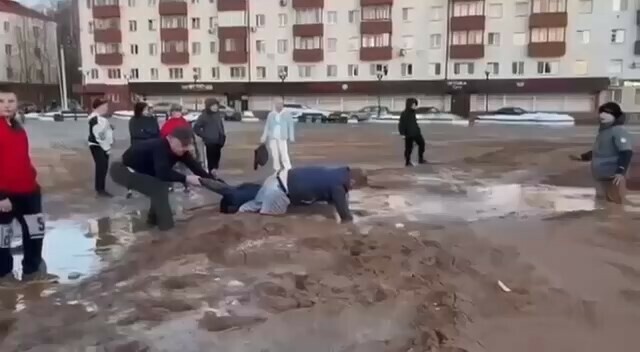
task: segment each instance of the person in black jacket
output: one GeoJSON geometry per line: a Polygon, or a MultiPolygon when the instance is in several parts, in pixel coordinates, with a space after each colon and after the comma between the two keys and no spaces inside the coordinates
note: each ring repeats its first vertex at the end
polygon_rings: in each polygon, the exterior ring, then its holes
{"type": "Polygon", "coordinates": [[[134,114],[129,123],[129,130],[131,142],[132,145],[142,141],[161,137],[160,136],[160,129],[156,117],[151,114],[148,104],[144,102],[137,102],[134,107],[134,114]]]}
{"type": "Polygon", "coordinates": [[[404,153],[406,166],[412,166],[411,157],[414,143],[418,145],[419,164],[425,164],[426,160],[424,159],[425,147],[425,142],[418,124],[415,111],[418,106],[418,101],[414,98],[408,98],[406,101],[405,109],[402,113],[399,121],[398,130],[400,134],[405,137],[405,149],[404,153]]]}

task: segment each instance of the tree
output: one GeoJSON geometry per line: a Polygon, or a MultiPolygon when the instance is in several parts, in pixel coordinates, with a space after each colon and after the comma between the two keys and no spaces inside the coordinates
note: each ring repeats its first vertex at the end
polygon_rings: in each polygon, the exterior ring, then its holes
{"type": "Polygon", "coordinates": [[[31,19],[25,16],[22,16],[18,25],[15,26],[15,33],[16,41],[15,39],[16,48],[15,55],[17,60],[17,67],[13,74],[17,73],[19,81],[25,83],[33,83],[33,75],[36,65],[36,58],[34,54],[35,43],[33,33],[30,25],[31,19]]]}

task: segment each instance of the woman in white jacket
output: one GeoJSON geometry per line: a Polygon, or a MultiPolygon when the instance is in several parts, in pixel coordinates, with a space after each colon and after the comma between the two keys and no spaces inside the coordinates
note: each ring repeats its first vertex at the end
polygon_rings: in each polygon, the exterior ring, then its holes
{"type": "Polygon", "coordinates": [[[283,109],[283,102],[280,98],[275,101],[275,109],[269,113],[261,139],[261,143],[266,143],[273,162],[273,167],[275,171],[283,170],[288,170],[292,168],[288,150],[288,141],[295,142],[294,127],[294,122],[289,111],[283,109]]]}
{"type": "Polygon", "coordinates": [[[105,116],[108,111],[108,101],[102,98],[98,98],[92,103],[93,111],[88,117],[89,127],[89,133],[88,142],[95,166],[95,190],[98,196],[109,198],[113,196],[105,190],[105,186],[109,163],[109,156],[114,139],[113,136],[113,128],[108,120],[105,116]]]}

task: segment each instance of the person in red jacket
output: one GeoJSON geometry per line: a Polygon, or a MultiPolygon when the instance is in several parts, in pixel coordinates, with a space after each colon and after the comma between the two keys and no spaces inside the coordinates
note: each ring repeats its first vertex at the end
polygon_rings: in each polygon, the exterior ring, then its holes
{"type": "Polygon", "coordinates": [[[17,98],[15,93],[8,89],[0,88],[0,288],[13,288],[18,283],[13,274],[13,259],[11,253],[11,247],[12,237],[22,233],[24,256],[22,262],[24,282],[55,282],[58,277],[46,273],[46,266],[42,258],[42,249],[45,230],[45,220],[42,210],[42,198],[40,188],[37,182],[37,174],[30,157],[28,137],[23,127],[16,118],[17,106],[17,98]]]}

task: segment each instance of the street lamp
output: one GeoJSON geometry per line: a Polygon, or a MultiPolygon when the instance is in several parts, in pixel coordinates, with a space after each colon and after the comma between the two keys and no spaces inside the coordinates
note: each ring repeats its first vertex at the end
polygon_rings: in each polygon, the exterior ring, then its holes
{"type": "Polygon", "coordinates": [[[484,72],[486,80],[485,81],[485,112],[487,113],[489,110],[489,79],[491,72],[490,67],[491,69],[490,65],[487,65],[484,72]]]}
{"type": "Polygon", "coordinates": [[[284,83],[288,76],[288,74],[287,70],[283,69],[281,69],[279,73],[279,77],[281,81],[282,85],[281,86],[281,96],[283,103],[285,99],[284,88],[284,83]]]}
{"type": "MultiPolygon", "coordinates": [[[[195,72],[194,72],[193,77],[194,86],[194,90],[196,90],[195,85],[196,85],[199,78],[199,75],[195,72]]],[[[198,98],[196,95],[195,100],[195,109],[197,112],[198,108],[198,98]]],[[[195,71],[195,69],[193,70],[195,71]]]]}
{"type": "Polygon", "coordinates": [[[381,108],[381,104],[382,84],[382,79],[388,74],[388,70],[386,66],[380,70],[377,71],[376,75],[378,82],[378,96],[377,113],[378,119],[380,116],[381,108]]]}
{"type": "Polygon", "coordinates": [[[129,106],[130,105],[132,101],[132,97],[130,85],[130,81],[132,77],[130,74],[124,74],[124,79],[126,80],[127,84],[127,93],[128,97],[127,106],[129,106]]]}

